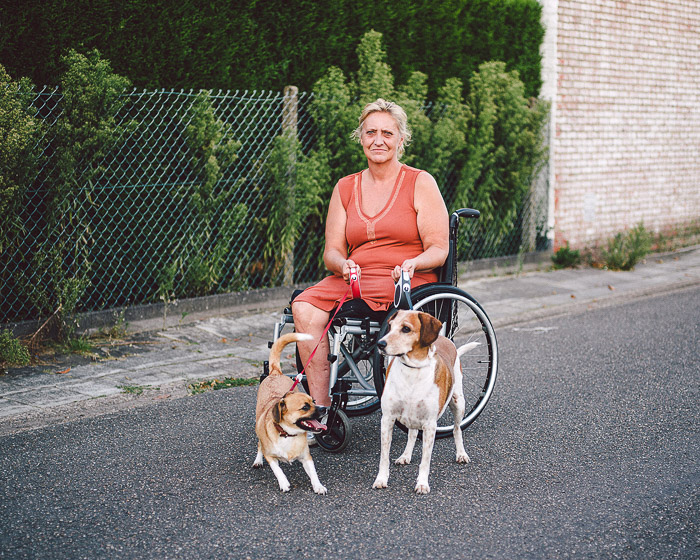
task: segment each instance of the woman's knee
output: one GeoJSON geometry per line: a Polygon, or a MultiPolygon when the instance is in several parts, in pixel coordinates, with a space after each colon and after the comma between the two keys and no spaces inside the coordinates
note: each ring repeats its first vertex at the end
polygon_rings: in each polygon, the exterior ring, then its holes
{"type": "Polygon", "coordinates": [[[318,308],[307,302],[294,302],[292,305],[292,312],[296,329],[297,331],[304,332],[312,331],[325,328],[325,326],[328,321],[329,313],[318,308]]]}

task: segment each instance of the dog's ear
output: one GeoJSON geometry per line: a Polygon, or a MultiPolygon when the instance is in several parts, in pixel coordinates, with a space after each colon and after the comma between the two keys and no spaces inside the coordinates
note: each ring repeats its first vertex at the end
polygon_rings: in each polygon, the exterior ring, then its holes
{"type": "Polygon", "coordinates": [[[277,404],[273,407],[272,412],[273,419],[276,423],[280,423],[282,421],[282,417],[286,408],[286,403],[283,397],[277,404]]]}
{"type": "Polygon", "coordinates": [[[420,337],[420,342],[422,346],[427,347],[437,340],[442,324],[438,319],[424,312],[419,312],[419,319],[421,324],[420,337]]]}

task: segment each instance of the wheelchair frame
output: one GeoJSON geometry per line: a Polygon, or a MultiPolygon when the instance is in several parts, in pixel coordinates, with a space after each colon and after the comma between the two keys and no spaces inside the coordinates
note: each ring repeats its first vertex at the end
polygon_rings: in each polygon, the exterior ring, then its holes
{"type": "MultiPolygon", "coordinates": [[[[330,372],[329,391],[332,401],[327,422],[328,431],[315,437],[321,448],[331,452],[341,452],[350,440],[351,426],[348,417],[371,413],[379,408],[384,378],[384,359],[376,348],[376,341],[386,332],[388,320],[396,310],[389,310],[382,322],[365,317],[336,317],[328,331],[330,372]],[[363,373],[361,366],[364,362],[367,369],[363,373]]],[[[459,421],[462,428],[471,424],[482,411],[491,395],[496,381],[498,366],[498,352],[495,331],[484,310],[473,297],[457,287],[457,237],[460,218],[479,218],[480,212],[472,209],[459,209],[450,216],[449,252],[445,263],[438,273],[439,282],[419,286],[410,293],[416,309],[422,309],[438,317],[443,323],[444,334],[452,340],[460,328],[467,324],[469,340],[479,339],[484,347],[479,355],[473,358],[472,369],[478,369],[469,394],[465,394],[467,405],[464,418],[459,421]]],[[[275,325],[272,344],[287,326],[294,326],[291,305],[285,309],[279,322],[275,325]]],[[[436,437],[446,437],[452,434],[453,424],[438,426],[436,437]]],[[[265,361],[263,377],[268,374],[268,365],[265,361]]],[[[303,368],[296,354],[298,370],[303,368]]],[[[308,392],[306,379],[301,382],[308,392]]]]}

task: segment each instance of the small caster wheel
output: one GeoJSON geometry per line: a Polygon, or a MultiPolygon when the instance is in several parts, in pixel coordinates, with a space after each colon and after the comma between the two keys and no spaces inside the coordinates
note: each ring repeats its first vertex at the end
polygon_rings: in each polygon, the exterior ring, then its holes
{"type": "Polygon", "coordinates": [[[348,445],[351,433],[351,426],[347,416],[342,410],[338,409],[335,414],[335,418],[331,424],[330,418],[333,414],[332,411],[329,415],[328,429],[324,432],[315,436],[316,440],[321,448],[332,453],[341,453],[348,445]]]}

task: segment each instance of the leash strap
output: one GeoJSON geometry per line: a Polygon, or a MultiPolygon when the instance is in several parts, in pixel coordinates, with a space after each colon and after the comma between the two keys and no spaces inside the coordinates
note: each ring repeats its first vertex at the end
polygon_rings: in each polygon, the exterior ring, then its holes
{"type": "Polygon", "coordinates": [[[301,380],[305,371],[316,352],[320,343],[327,334],[333,321],[350,294],[351,292],[353,294],[353,298],[358,298],[360,293],[359,279],[355,268],[351,268],[350,281],[350,286],[341,299],[333,315],[326,326],[322,335],[310,355],[302,371],[298,373],[292,386],[289,391],[293,391],[296,386],[301,380]]]}
{"type": "Polygon", "coordinates": [[[402,271],[399,280],[395,283],[394,304],[395,309],[405,309],[409,310],[413,309],[413,306],[411,298],[411,280],[408,272],[402,271]]]}

